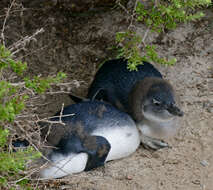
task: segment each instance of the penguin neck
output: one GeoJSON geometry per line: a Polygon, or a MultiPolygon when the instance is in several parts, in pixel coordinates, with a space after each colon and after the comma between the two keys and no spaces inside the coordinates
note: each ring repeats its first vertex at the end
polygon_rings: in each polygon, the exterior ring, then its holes
{"type": "Polygon", "coordinates": [[[158,82],[162,80],[161,78],[153,77],[148,77],[144,79],[137,82],[136,83],[133,87],[129,94],[128,99],[128,112],[136,122],[140,122],[140,121],[144,120],[144,116],[142,112],[142,107],[145,101],[145,99],[147,95],[148,91],[154,83],[158,82]]]}

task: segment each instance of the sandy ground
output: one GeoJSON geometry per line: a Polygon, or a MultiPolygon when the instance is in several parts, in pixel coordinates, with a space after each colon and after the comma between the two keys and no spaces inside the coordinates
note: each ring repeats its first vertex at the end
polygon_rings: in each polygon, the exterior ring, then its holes
{"type": "MultiPolygon", "coordinates": [[[[181,25],[177,29],[166,34],[160,42],[152,37],[149,38],[154,41],[160,54],[167,57],[174,57],[178,60],[175,66],[167,67],[155,64],[163,74],[173,85],[178,92],[185,115],[182,122],[182,126],[175,138],[170,140],[173,149],[165,149],[153,152],[140,146],[134,154],[127,158],[110,162],[106,164],[104,168],[99,168],[93,171],[85,172],[54,181],[42,182],[47,189],[103,190],[115,189],[122,190],[193,190],[212,190],[213,184],[213,65],[213,9],[207,11],[207,15],[203,20],[199,22],[181,25]]],[[[27,51],[20,52],[20,57],[28,62],[30,66],[30,74],[36,74],[41,73],[45,76],[60,71],[66,72],[68,76],[67,81],[69,82],[75,80],[72,86],[68,89],[80,95],[85,95],[88,87],[100,63],[107,59],[113,57],[111,50],[107,49],[113,45],[115,32],[124,30],[128,27],[128,23],[125,19],[125,14],[115,10],[108,12],[99,13],[92,16],[84,17],[71,17],[62,12],[51,10],[47,13],[43,8],[35,9],[28,8],[22,14],[18,14],[8,20],[6,31],[8,45],[17,40],[22,36],[28,35],[43,27],[45,32],[37,36],[37,41],[31,42],[27,47],[27,51]],[[76,83],[79,83],[78,89],[74,87],[76,83]]],[[[66,94],[59,94],[46,97],[47,105],[39,109],[38,112],[41,116],[51,115],[60,109],[62,103],[68,104],[72,103],[66,94]]],[[[144,31],[142,25],[136,25],[139,34],[143,35],[144,31]]]]}

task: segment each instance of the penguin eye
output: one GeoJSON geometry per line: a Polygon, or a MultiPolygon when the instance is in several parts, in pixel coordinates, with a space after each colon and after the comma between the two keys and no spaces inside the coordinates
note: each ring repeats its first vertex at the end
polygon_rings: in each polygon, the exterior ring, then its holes
{"type": "Polygon", "coordinates": [[[162,103],[158,101],[159,100],[154,99],[152,100],[154,105],[158,106],[162,103]]]}

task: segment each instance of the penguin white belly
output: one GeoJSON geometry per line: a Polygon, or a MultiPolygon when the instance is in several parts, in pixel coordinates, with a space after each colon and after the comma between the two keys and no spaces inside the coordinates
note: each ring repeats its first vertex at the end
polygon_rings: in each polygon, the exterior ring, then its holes
{"type": "Polygon", "coordinates": [[[86,153],[82,153],[76,154],[72,153],[68,155],[65,156],[57,153],[52,155],[52,163],[51,161],[52,166],[49,167],[42,170],[40,174],[41,177],[46,179],[59,178],[66,176],[70,174],[78,173],[84,171],[85,168],[87,163],[88,158],[88,154],[86,153]]]}
{"type": "Polygon", "coordinates": [[[177,118],[173,118],[173,119],[167,121],[161,122],[156,123],[152,121],[146,122],[144,122],[144,121],[136,125],[138,126],[138,127],[141,131],[143,135],[154,138],[159,139],[165,139],[170,137],[174,135],[179,127],[178,123],[177,118]]]}
{"type": "Polygon", "coordinates": [[[93,135],[102,136],[106,138],[109,143],[110,143],[111,147],[110,151],[106,159],[106,161],[108,161],[122,158],[126,157],[135,152],[138,147],[140,143],[140,138],[138,130],[136,127],[137,126],[126,126],[118,127],[114,126],[116,127],[110,128],[108,127],[97,130],[91,134],[93,135]]]}
{"type": "MultiPolygon", "coordinates": [[[[129,127],[130,126],[126,126],[122,127],[114,127],[113,129],[108,127],[97,130],[90,135],[95,135],[105,137],[108,141],[110,143],[111,147],[110,151],[105,161],[105,162],[108,161],[122,158],[126,157],[135,152],[138,147],[140,143],[140,138],[139,133],[137,128],[133,126],[129,127]]],[[[50,179],[55,178],[60,178],[66,176],[70,174],[78,173],[84,171],[87,163],[88,158],[88,154],[86,153],[82,153],[76,154],[72,153],[66,156],[58,153],[54,153],[51,158],[52,162],[51,161],[52,166],[49,166],[49,167],[42,170],[40,174],[41,177],[44,178],[50,179]]]]}

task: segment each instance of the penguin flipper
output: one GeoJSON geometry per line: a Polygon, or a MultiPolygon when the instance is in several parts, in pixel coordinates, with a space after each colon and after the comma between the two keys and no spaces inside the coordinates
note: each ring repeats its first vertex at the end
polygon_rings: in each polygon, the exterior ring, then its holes
{"type": "Polygon", "coordinates": [[[69,94],[70,98],[76,103],[80,103],[84,101],[89,101],[89,99],[75,95],[71,94],[69,94]]]}
{"type": "Polygon", "coordinates": [[[87,163],[85,169],[85,171],[88,171],[98,167],[103,166],[106,160],[108,154],[111,148],[111,146],[109,142],[104,137],[100,136],[90,136],[89,138],[85,139],[84,144],[83,142],[84,151],[88,154],[88,158],[87,163]]]}
{"type": "Polygon", "coordinates": [[[105,101],[107,102],[108,100],[108,95],[107,90],[106,90],[102,88],[101,88],[99,89],[98,89],[92,97],[88,98],[86,98],[72,94],[69,94],[70,98],[76,103],[80,103],[80,102],[92,100],[92,101],[96,100],[105,101]]]}
{"type": "Polygon", "coordinates": [[[57,147],[59,152],[65,155],[69,155],[71,153],[79,154],[81,153],[85,153],[88,155],[88,159],[84,170],[87,171],[104,165],[107,156],[111,148],[111,146],[107,139],[101,136],[90,136],[92,135],[86,133],[83,129],[83,132],[80,127],[76,127],[67,137],[61,139],[57,147]]]}
{"type": "Polygon", "coordinates": [[[111,147],[108,141],[104,137],[96,136],[84,136],[84,134],[79,135],[77,132],[73,134],[67,136],[69,137],[62,138],[58,145],[56,150],[53,150],[51,154],[50,153],[49,158],[52,162],[52,164],[50,167],[43,169],[40,173],[40,177],[49,179],[53,178],[58,178],[63,177],[70,174],[78,173],[84,171],[88,171],[93,169],[104,165],[107,156],[109,152],[111,147]]]}
{"type": "Polygon", "coordinates": [[[108,93],[106,89],[100,88],[100,90],[99,88],[91,98],[91,100],[95,100],[106,101],[107,103],[108,99],[108,93]]]}
{"type": "Polygon", "coordinates": [[[111,146],[107,139],[101,136],[93,136],[89,135],[83,136],[86,134],[72,134],[67,138],[61,139],[61,140],[57,147],[59,149],[54,152],[58,152],[64,155],[68,155],[71,153],[78,154],[83,153],[87,153],[88,157],[87,163],[86,164],[85,171],[88,171],[93,169],[104,165],[107,156],[111,148],[111,146]]]}

